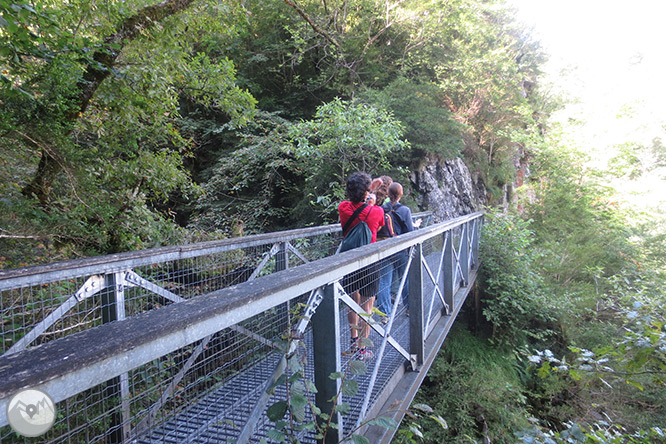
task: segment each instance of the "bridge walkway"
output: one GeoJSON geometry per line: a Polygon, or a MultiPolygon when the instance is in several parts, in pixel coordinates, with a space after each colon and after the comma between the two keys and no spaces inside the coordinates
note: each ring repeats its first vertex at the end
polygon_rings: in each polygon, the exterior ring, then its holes
{"type": "MultiPolygon", "coordinates": [[[[3,325],[3,354],[0,358],[0,439],[4,442],[23,442],[7,426],[6,412],[12,396],[23,388],[37,388],[51,395],[60,414],[53,428],[43,437],[43,442],[246,442],[273,441],[276,427],[266,409],[289,398],[288,385],[275,383],[285,371],[285,352],[307,355],[304,381],[313,381],[319,393],[307,393],[309,400],[325,411],[331,411],[330,394],[339,392],[342,382],[327,377],[336,371],[359,383],[357,393],[345,393],[335,402],[344,413],[334,415],[340,431],[327,437],[327,442],[336,442],[352,432],[361,433],[375,442],[389,442],[394,431],[363,425],[370,417],[391,415],[399,423],[475,280],[482,214],[476,213],[339,255],[331,255],[339,241],[339,226],[297,230],[196,245],[165,248],[19,270],[0,271],[0,290],[2,296],[3,325]],[[385,264],[398,252],[410,252],[409,273],[394,278],[400,288],[409,280],[409,318],[403,305],[396,305],[389,325],[371,320],[375,356],[360,375],[349,371],[358,357],[341,354],[349,339],[347,310],[363,313],[338,283],[342,277],[369,264],[385,264]],[[297,334],[285,343],[283,334],[289,329],[297,334]],[[44,302],[36,310],[31,302],[38,297],[44,302]]],[[[300,436],[304,442],[314,441],[314,433],[305,429],[300,436]]]]}

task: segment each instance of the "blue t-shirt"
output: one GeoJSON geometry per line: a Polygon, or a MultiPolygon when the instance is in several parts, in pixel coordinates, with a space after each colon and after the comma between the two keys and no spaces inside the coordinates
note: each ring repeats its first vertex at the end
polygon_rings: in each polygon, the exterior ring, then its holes
{"type": "Polygon", "coordinates": [[[389,202],[381,206],[386,213],[390,213],[391,209],[394,210],[398,217],[394,217],[394,229],[397,235],[413,231],[415,229],[412,223],[412,216],[410,208],[398,202],[396,203],[389,202]]]}

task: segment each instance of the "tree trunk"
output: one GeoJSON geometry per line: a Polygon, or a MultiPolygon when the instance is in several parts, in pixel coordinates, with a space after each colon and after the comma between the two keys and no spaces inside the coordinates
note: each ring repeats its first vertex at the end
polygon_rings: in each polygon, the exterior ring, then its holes
{"type": "Polygon", "coordinates": [[[62,167],[52,156],[42,149],[41,152],[41,158],[35,175],[32,181],[23,188],[22,194],[28,197],[36,197],[42,206],[47,206],[55,180],[62,167]]]}
{"type": "MultiPolygon", "coordinates": [[[[82,77],[77,83],[78,91],[72,98],[72,106],[69,115],[70,122],[74,122],[82,116],[100,85],[110,74],[123,47],[140,35],[141,31],[151,28],[154,24],[189,7],[195,0],[166,0],[156,4],[145,7],[126,19],[120,24],[115,33],[108,35],[89,61],[82,77]]],[[[36,196],[41,205],[48,205],[54,182],[64,166],[43,148],[41,148],[41,158],[34,177],[31,182],[23,188],[22,193],[26,196],[36,196]]]]}

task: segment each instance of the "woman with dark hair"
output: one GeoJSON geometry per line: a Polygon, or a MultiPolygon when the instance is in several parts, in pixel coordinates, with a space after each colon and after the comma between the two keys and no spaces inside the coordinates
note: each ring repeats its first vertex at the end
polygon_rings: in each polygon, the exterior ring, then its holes
{"type": "Polygon", "coordinates": [[[383,175],[378,178],[373,180],[372,185],[373,183],[372,192],[376,194],[376,199],[377,205],[382,205],[389,202],[388,193],[389,186],[393,183],[391,176],[383,175]]]}
{"type": "MultiPolygon", "coordinates": [[[[371,243],[376,242],[378,229],[384,225],[384,210],[378,206],[365,204],[372,182],[371,176],[363,172],[356,172],[349,176],[346,187],[347,200],[340,203],[338,208],[341,224],[343,228],[356,210],[365,205],[365,207],[351,223],[345,235],[357,224],[362,220],[367,224],[371,232],[371,243]]],[[[376,264],[372,264],[344,277],[342,283],[346,292],[371,316],[375,298],[378,289],[379,271],[376,264]]],[[[373,353],[358,343],[359,337],[368,338],[370,331],[370,325],[364,321],[359,325],[361,318],[352,310],[348,310],[348,319],[351,330],[351,352],[360,351],[361,358],[367,360],[372,358],[373,353]]]]}

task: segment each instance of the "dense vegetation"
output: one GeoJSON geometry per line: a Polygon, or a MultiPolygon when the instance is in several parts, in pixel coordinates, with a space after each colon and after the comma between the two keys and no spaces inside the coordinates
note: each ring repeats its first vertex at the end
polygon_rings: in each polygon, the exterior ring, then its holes
{"type": "MultiPolygon", "coordinates": [[[[503,201],[505,185],[514,182],[515,163],[521,156],[530,161],[532,176],[518,192],[510,212],[489,212],[484,245],[483,322],[473,322],[473,332],[457,329],[423,391],[450,428],[424,431],[439,442],[479,442],[486,436],[500,443],[523,439],[579,439],[579,422],[588,434],[631,433],[659,434],[650,427],[666,423],[664,380],[666,347],[663,330],[663,230],[653,224],[632,225],[613,203],[602,179],[583,168],[579,155],[556,138],[546,119],[557,104],[538,90],[543,53],[500,0],[323,1],[127,0],[0,0],[0,269],[100,254],[333,221],[346,175],[358,169],[389,175],[408,185],[409,173],[425,163],[461,156],[487,187],[489,204],[503,201]]],[[[649,147],[627,145],[613,161],[611,175],[632,180],[664,168],[664,148],[657,140],[649,147]]]]}

